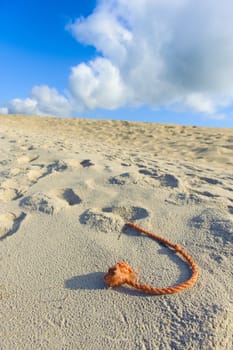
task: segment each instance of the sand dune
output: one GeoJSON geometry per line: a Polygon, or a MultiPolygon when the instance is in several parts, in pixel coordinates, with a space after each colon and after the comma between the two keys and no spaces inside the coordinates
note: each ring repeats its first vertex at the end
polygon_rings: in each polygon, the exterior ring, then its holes
{"type": "Polygon", "coordinates": [[[232,350],[233,316],[232,247],[233,237],[233,129],[220,129],[112,121],[102,121],[66,118],[28,117],[16,115],[0,117],[0,349],[161,349],[187,349],[232,350]],[[123,229],[126,221],[131,221],[182,246],[192,257],[199,267],[199,277],[194,286],[178,294],[159,296],[145,294],[127,287],[107,289],[102,277],[116,261],[128,261],[139,274],[139,281],[160,288],[174,285],[186,280],[190,275],[189,265],[174,252],[131,229],[123,229]]]}

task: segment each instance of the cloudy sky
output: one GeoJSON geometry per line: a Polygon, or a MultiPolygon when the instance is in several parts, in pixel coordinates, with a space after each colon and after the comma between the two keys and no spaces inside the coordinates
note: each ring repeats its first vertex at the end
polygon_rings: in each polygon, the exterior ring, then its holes
{"type": "Polygon", "coordinates": [[[98,0],[33,0],[0,0],[0,113],[13,113],[101,118],[179,123],[198,125],[233,127],[233,0],[98,0]]]}

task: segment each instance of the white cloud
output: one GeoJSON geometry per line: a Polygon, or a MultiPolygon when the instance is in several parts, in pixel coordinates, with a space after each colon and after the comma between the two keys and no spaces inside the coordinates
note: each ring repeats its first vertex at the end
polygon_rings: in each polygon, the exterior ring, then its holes
{"type": "Polygon", "coordinates": [[[179,105],[184,108],[206,113],[213,113],[221,103],[222,99],[230,102],[233,97],[233,47],[232,43],[233,31],[233,22],[231,16],[233,9],[233,3],[229,0],[224,0],[220,3],[216,0],[136,0],[132,2],[125,0],[102,0],[89,17],[79,19],[67,26],[77,40],[83,43],[94,46],[111,70],[115,69],[124,94],[119,94],[117,90],[113,89],[107,92],[105,102],[101,81],[108,80],[109,87],[116,86],[115,74],[111,76],[104,65],[98,67],[98,74],[96,74],[96,67],[98,60],[74,68],[71,75],[72,89],[75,93],[75,97],[83,101],[86,106],[109,108],[109,102],[112,98],[116,103],[110,105],[116,108],[126,104],[134,105],[140,103],[158,107],[164,105],[179,105]],[[86,78],[88,93],[84,93],[80,86],[84,86],[86,78]],[[75,68],[81,72],[76,75],[77,79],[73,79],[75,68]],[[86,70],[85,79],[80,70],[86,70]],[[93,88],[89,87],[93,84],[93,88]]]}
{"type": "Polygon", "coordinates": [[[8,114],[8,108],[7,107],[4,107],[0,108],[0,114],[8,114]]]}
{"type": "Polygon", "coordinates": [[[187,108],[191,108],[193,110],[200,112],[204,112],[208,114],[214,113],[215,108],[214,103],[211,99],[204,95],[199,93],[189,93],[186,98],[184,98],[183,102],[184,106],[187,106],[187,108]]]}
{"type": "Polygon", "coordinates": [[[222,115],[222,109],[232,104],[233,98],[233,47],[232,43],[233,33],[233,23],[232,19],[233,7],[232,0],[151,0],[101,0],[88,18],[79,18],[66,27],[78,41],[84,44],[93,46],[96,50],[96,57],[88,62],[84,62],[72,68],[69,78],[69,90],[66,96],[61,95],[54,89],[47,86],[33,87],[31,96],[25,100],[17,99],[12,100],[7,107],[10,113],[48,114],[53,115],[67,115],[85,109],[114,109],[124,106],[146,105],[156,109],[163,107],[181,110],[191,110],[210,115],[222,115]]]}
{"type": "Polygon", "coordinates": [[[8,113],[24,114],[35,115],[40,115],[63,116],[71,114],[72,109],[70,101],[65,97],[59,94],[56,89],[45,86],[36,86],[32,88],[31,96],[30,98],[22,99],[17,98],[10,101],[8,105],[8,113]]]}
{"type": "Polygon", "coordinates": [[[55,88],[50,88],[47,86],[35,86],[32,90],[32,95],[33,99],[37,101],[37,105],[39,110],[44,114],[55,115],[63,115],[70,114],[70,113],[72,109],[70,101],[65,97],[59,94],[55,88]]]}
{"type": "Polygon", "coordinates": [[[74,24],[67,26],[68,30],[69,28],[77,40],[90,45],[95,46],[98,51],[106,56],[111,57],[111,61],[123,62],[127,53],[127,43],[132,42],[132,33],[120,24],[113,12],[102,11],[97,11],[86,19],[82,18],[77,20],[74,24]]]}
{"type": "Polygon", "coordinates": [[[29,98],[23,99],[16,98],[12,100],[11,100],[9,104],[8,109],[9,113],[13,113],[20,114],[20,113],[27,114],[37,114],[38,111],[37,106],[37,101],[33,99],[29,98]]]}
{"type": "Polygon", "coordinates": [[[92,61],[87,64],[82,63],[72,68],[72,72],[70,76],[70,91],[79,104],[84,106],[84,108],[93,109],[98,108],[113,109],[125,104],[127,92],[123,83],[122,83],[119,71],[108,59],[98,58],[94,61],[92,61]]]}

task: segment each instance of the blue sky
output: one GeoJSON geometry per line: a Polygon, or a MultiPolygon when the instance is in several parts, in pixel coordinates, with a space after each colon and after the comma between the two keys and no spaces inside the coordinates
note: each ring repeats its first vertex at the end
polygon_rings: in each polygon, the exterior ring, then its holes
{"type": "Polygon", "coordinates": [[[0,77],[1,75],[0,99],[6,101],[16,97],[22,98],[26,98],[31,90],[32,86],[45,84],[56,87],[59,90],[63,90],[67,84],[67,78],[69,74],[70,67],[87,60],[95,54],[94,48],[81,45],[73,39],[69,32],[65,30],[65,26],[72,20],[80,16],[87,16],[94,7],[96,2],[91,0],[86,1],[64,0],[66,1],[42,0],[15,0],[13,1],[1,0],[0,11],[0,77]]]}
{"type": "Polygon", "coordinates": [[[220,7],[219,1],[207,0],[136,0],[132,2],[124,0],[68,0],[64,1],[26,0],[0,0],[0,113],[14,113],[133,120],[154,122],[214,126],[233,127],[233,41],[233,26],[232,22],[233,6],[231,0],[223,0],[220,7]]]}

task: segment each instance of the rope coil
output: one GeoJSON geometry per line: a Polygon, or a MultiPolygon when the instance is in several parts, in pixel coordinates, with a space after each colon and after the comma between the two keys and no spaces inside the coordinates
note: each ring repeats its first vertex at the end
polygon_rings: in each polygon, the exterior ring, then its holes
{"type": "Polygon", "coordinates": [[[179,292],[192,286],[196,282],[198,275],[198,268],[196,264],[190,256],[183,249],[179,244],[174,244],[168,240],[158,235],[146,230],[131,222],[127,222],[126,225],[141,233],[146,235],[160,242],[176,252],[176,253],[181,255],[189,264],[192,271],[191,277],[187,280],[177,285],[171,287],[163,288],[156,288],[152,286],[145,284],[141,284],[136,281],[137,273],[133,271],[132,267],[125,262],[120,262],[116,263],[113,267],[109,268],[108,273],[104,276],[104,280],[106,284],[110,287],[117,287],[126,284],[131,286],[136,289],[140,290],[146,293],[154,294],[158,295],[171,294],[179,292]]]}

